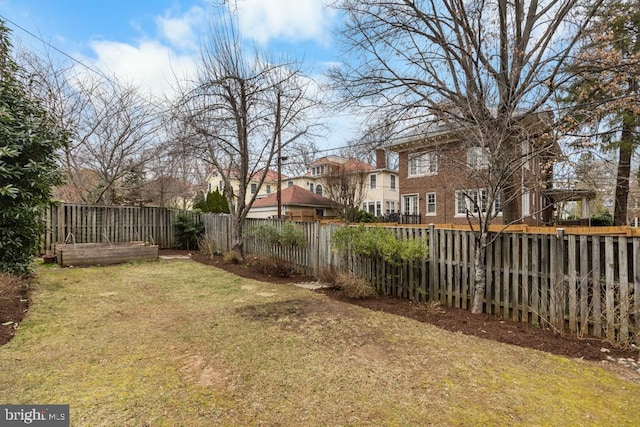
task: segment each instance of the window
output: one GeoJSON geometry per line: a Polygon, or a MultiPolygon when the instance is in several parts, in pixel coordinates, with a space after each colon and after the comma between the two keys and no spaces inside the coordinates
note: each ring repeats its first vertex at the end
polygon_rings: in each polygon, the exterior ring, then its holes
{"type": "MultiPolygon", "coordinates": [[[[455,192],[456,204],[456,210],[455,214],[459,216],[468,214],[475,215],[480,211],[485,212],[487,204],[487,199],[488,195],[485,189],[473,190],[463,190],[455,192]]],[[[496,216],[501,214],[501,202],[500,195],[496,193],[493,205],[493,212],[496,216]]]]}
{"type": "Polygon", "coordinates": [[[287,187],[289,187],[293,186],[293,182],[292,180],[288,180],[287,183],[287,187]]]}
{"type": "Polygon", "coordinates": [[[373,174],[371,175],[370,176],[370,187],[371,189],[375,189],[377,184],[377,175],[373,174]]]}
{"type": "Polygon", "coordinates": [[[315,193],[318,195],[322,196],[323,194],[323,189],[321,185],[319,183],[315,188],[315,193]]]}
{"type": "Polygon", "coordinates": [[[218,185],[219,188],[218,189],[220,193],[223,193],[224,191],[224,182],[222,181],[220,181],[218,185]]]}
{"type": "Polygon", "coordinates": [[[315,187],[313,183],[312,182],[308,182],[308,184],[307,182],[308,188],[310,192],[314,192],[315,187]]]}
{"type": "Polygon", "coordinates": [[[376,216],[381,216],[382,212],[381,211],[381,201],[376,201],[375,213],[376,216]]]}
{"type": "Polygon", "coordinates": [[[255,183],[251,183],[250,188],[250,190],[251,194],[255,194],[257,191],[257,184],[255,183]]]}
{"type": "Polygon", "coordinates": [[[266,193],[269,194],[271,193],[271,187],[270,185],[266,185],[266,193]]]}
{"type": "Polygon", "coordinates": [[[487,149],[483,147],[469,147],[467,151],[467,164],[470,168],[475,169],[483,169],[489,167],[489,153],[487,149]]]}
{"type": "Polygon", "coordinates": [[[522,216],[526,216],[530,215],[531,212],[530,207],[530,193],[528,189],[524,188],[522,190],[522,216]]]}
{"type": "Polygon", "coordinates": [[[208,186],[208,193],[211,193],[212,191],[212,185],[209,181],[208,186]]]}
{"type": "Polygon", "coordinates": [[[431,216],[436,215],[436,193],[427,193],[426,198],[426,215],[430,215],[431,216]]]}
{"type": "Polygon", "coordinates": [[[395,202],[391,201],[387,201],[386,204],[386,212],[384,212],[388,215],[392,213],[395,213],[395,202]]]}
{"type": "Polygon", "coordinates": [[[415,154],[410,154],[408,160],[408,176],[433,175],[437,174],[437,154],[434,150],[430,152],[421,153],[415,154]]]}
{"type": "Polygon", "coordinates": [[[406,215],[419,215],[419,199],[418,195],[404,195],[403,198],[403,213],[406,215]]]}
{"type": "Polygon", "coordinates": [[[396,190],[396,177],[395,175],[391,175],[390,178],[390,189],[392,190],[396,190]]]}

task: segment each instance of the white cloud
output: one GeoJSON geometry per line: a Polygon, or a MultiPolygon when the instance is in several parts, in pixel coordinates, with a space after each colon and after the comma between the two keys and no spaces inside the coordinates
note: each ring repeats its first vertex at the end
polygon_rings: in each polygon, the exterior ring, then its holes
{"type": "Polygon", "coordinates": [[[180,49],[196,50],[199,44],[198,33],[201,28],[203,28],[206,21],[206,15],[205,10],[198,6],[194,6],[181,16],[177,17],[172,17],[168,11],[164,16],[156,18],[156,24],[161,34],[171,45],[180,49]]]}
{"type": "Polygon", "coordinates": [[[329,41],[328,29],[334,17],[335,13],[324,4],[324,0],[238,0],[238,8],[241,30],[244,35],[265,44],[270,40],[279,38],[293,40],[314,40],[323,43],[329,41]]]}
{"type": "Polygon", "coordinates": [[[180,55],[168,47],[163,45],[156,41],[143,41],[137,46],[111,41],[98,41],[90,44],[97,57],[94,63],[98,68],[108,73],[112,73],[124,81],[132,83],[156,96],[172,95],[176,86],[176,79],[182,80],[186,77],[193,76],[196,69],[196,62],[193,56],[180,55]]]}

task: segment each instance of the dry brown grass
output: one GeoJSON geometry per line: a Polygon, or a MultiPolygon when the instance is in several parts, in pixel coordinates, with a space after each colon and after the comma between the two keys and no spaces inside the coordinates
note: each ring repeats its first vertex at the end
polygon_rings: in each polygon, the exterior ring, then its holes
{"type": "Polygon", "coordinates": [[[336,278],[335,282],[335,286],[343,291],[347,297],[356,299],[369,298],[377,295],[377,291],[369,282],[364,279],[348,273],[339,273],[336,278]]]}
{"type": "Polygon", "coordinates": [[[13,403],[70,403],[72,425],[194,425],[610,425],[635,425],[640,417],[640,385],[615,376],[594,365],[444,331],[419,322],[334,301],[304,289],[243,279],[187,259],[79,269],[39,269],[31,311],[10,343],[0,348],[0,400],[13,403]]]}

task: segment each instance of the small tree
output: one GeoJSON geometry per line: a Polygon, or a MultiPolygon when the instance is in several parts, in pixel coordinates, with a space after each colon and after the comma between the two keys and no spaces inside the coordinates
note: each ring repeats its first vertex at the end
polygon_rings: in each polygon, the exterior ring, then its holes
{"type": "Polygon", "coordinates": [[[229,213],[229,209],[227,200],[217,189],[203,197],[194,204],[194,208],[199,209],[203,212],[216,213],[229,213]]]}
{"type": "Polygon", "coordinates": [[[334,165],[328,174],[324,177],[325,183],[325,194],[334,204],[334,208],[340,218],[347,222],[355,222],[358,215],[360,205],[364,200],[366,193],[366,171],[359,171],[349,170],[343,165],[334,165]]]}
{"type": "Polygon", "coordinates": [[[41,105],[28,96],[27,92],[17,77],[20,69],[10,56],[11,44],[9,38],[9,31],[3,22],[0,22],[0,272],[23,274],[28,272],[32,258],[38,254],[40,239],[45,227],[42,217],[43,210],[50,202],[52,186],[60,182],[56,160],[56,151],[65,145],[66,139],[64,133],[41,105]]]}

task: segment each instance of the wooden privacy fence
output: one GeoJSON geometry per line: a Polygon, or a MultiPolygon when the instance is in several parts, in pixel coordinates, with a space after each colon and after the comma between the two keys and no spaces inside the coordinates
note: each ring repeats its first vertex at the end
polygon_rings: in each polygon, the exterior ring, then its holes
{"type": "MultiPolygon", "coordinates": [[[[555,234],[537,234],[514,231],[490,234],[486,260],[487,279],[483,311],[516,321],[605,338],[615,342],[640,342],[640,238],[623,235],[593,235],[564,233],[564,229],[557,229],[555,234]]],[[[474,258],[476,249],[473,231],[434,227],[397,226],[391,228],[400,239],[424,239],[429,245],[429,255],[426,259],[386,261],[382,258],[336,253],[331,248],[330,235],[340,224],[297,223],[308,236],[308,245],[292,248],[279,248],[255,238],[248,238],[245,243],[247,253],[280,256],[295,264],[303,272],[317,277],[324,268],[334,268],[340,271],[348,271],[371,282],[378,290],[386,294],[418,301],[438,301],[447,306],[471,309],[474,295],[474,258]]],[[[266,220],[251,220],[251,224],[266,220]]]]}
{"type": "Polygon", "coordinates": [[[54,243],[61,243],[65,241],[80,243],[113,242],[126,242],[140,240],[148,241],[158,244],[160,248],[172,248],[175,243],[175,232],[174,223],[178,214],[183,213],[190,215],[198,220],[200,215],[169,208],[117,206],[109,206],[64,204],[51,205],[45,213],[45,218],[47,230],[43,240],[43,252],[50,252],[54,243]]]}

